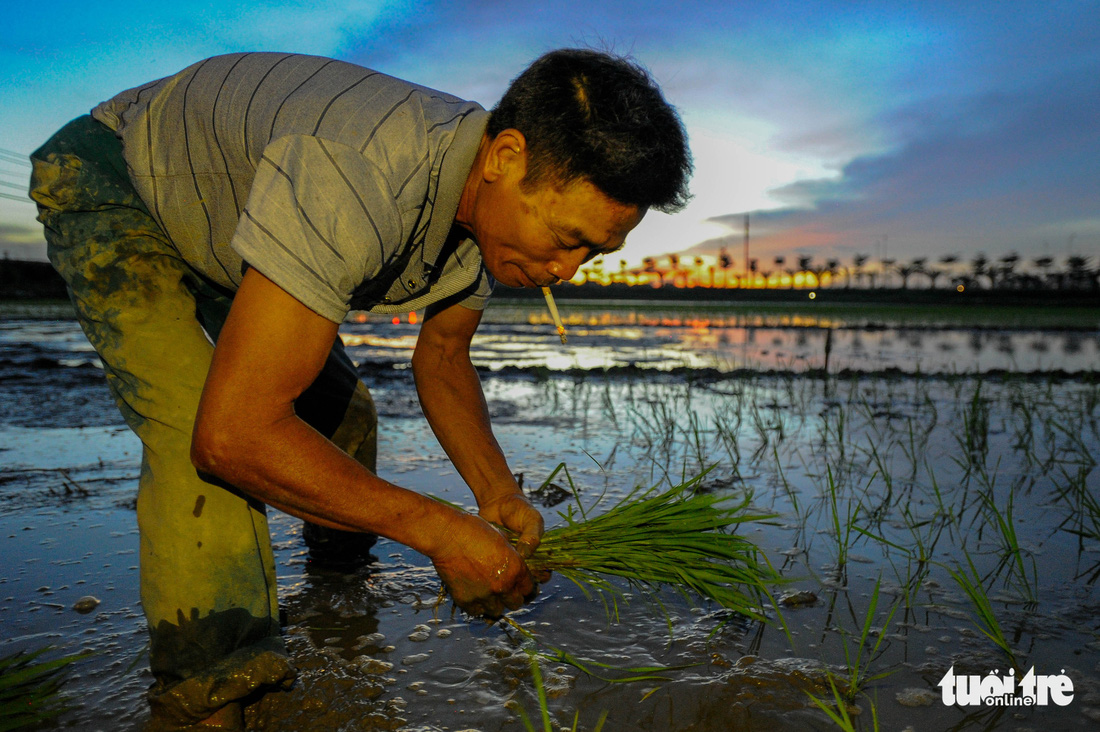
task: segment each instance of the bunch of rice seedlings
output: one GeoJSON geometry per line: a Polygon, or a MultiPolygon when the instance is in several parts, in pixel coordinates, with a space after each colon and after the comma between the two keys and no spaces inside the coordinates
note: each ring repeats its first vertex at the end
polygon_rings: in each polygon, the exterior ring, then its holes
{"type": "Polygon", "coordinates": [[[0,732],[39,724],[66,711],[59,696],[59,689],[64,680],[63,673],[69,664],[89,654],[64,657],[50,661],[37,661],[39,657],[51,649],[43,648],[29,653],[20,652],[0,658],[0,732]]]}
{"type": "Polygon", "coordinates": [[[605,513],[593,516],[586,512],[579,501],[560,514],[565,523],[546,531],[538,548],[526,562],[532,570],[557,572],[575,583],[589,597],[595,594],[615,607],[618,594],[608,578],[621,577],[651,600],[656,600],[662,587],[670,587],[689,597],[694,595],[751,618],[762,619],[762,600],[770,597],[768,586],[781,578],[755,544],[734,532],[741,524],[774,518],[749,512],[750,494],[740,499],[697,491],[706,472],[660,493],[657,488],[637,488],[605,513]]]}

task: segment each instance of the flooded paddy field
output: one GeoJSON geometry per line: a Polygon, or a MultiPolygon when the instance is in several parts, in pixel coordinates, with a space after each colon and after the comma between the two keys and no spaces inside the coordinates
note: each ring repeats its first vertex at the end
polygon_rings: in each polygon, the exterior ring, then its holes
{"type": "MultiPolygon", "coordinates": [[[[563,578],[555,575],[533,603],[510,616],[537,644],[511,626],[470,619],[438,599],[439,583],[427,559],[393,542],[379,541],[374,565],[349,573],[317,569],[308,562],[297,519],[270,512],[288,647],[301,673],[295,688],[253,713],[253,728],[267,730],[523,730],[519,707],[541,727],[529,651],[566,652],[596,672],[592,676],[561,660],[540,661],[547,710],[556,725],[591,730],[606,712],[605,730],[794,730],[839,728],[810,698],[832,700],[831,681],[846,697],[856,730],[1077,730],[1100,726],[1100,432],[1099,329],[1075,322],[1071,328],[798,320],[780,312],[745,324],[727,312],[574,309],[567,314],[570,342],[564,349],[538,309],[517,306],[490,311],[474,346],[498,437],[526,488],[535,489],[564,462],[584,504],[597,512],[638,486],[669,486],[706,471],[700,489],[738,499],[749,493],[757,513],[775,516],[742,528],[783,575],[764,623],[748,622],[714,606],[667,594],[663,612],[640,600],[619,605],[617,619],[563,578]],[[946,705],[939,684],[946,674],[1021,678],[1034,666],[1034,675],[1068,677],[1074,696],[1065,706],[946,705]],[[658,678],[624,681],[634,667],[666,666],[658,678]]],[[[57,654],[91,650],[64,687],[74,707],[53,728],[138,730],[145,720],[146,638],[137,589],[137,537],[133,506],[141,447],[114,412],[94,355],[69,319],[0,320],[0,557],[0,655],[53,644],[57,654]],[[100,601],[87,613],[72,608],[87,595],[100,601]]],[[[407,365],[417,326],[369,319],[341,330],[380,408],[380,474],[396,483],[472,507],[472,499],[421,418],[407,365]]],[[[550,486],[533,494],[551,527],[573,499],[550,486]]]]}

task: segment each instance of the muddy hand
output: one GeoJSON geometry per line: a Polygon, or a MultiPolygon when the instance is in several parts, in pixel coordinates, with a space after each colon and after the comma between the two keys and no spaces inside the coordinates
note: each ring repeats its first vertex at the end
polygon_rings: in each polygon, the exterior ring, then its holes
{"type": "Polygon", "coordinates": [[[516,492],[500,496],[479,506],[479,515],[485,520],[508,529],[516,534],[516,550],[524,559],[528,559],[539,545],[544,531],[544,520],[539,511],[520,493],[516,492]]]}
{"type": "MultiPolygon", "coordinates": [[[[479,509],[479,515],[490,523],[507,528],[514,533],[513,539],[516,550],[525,561],[529,559],[540,544],[544,528],[543,515],[519,492],[513,494],[505,495],[481,505],[479,509]]],[[[538,584],[544,584],[550,580],[551,573],[547,570],[532,572],[538,584]]]]}
{"type": "Polygon", "coordinates": [[[431,559],[445,586],[457,605],[469,613],[494,618],[500,617],[506,609],[518,609],[528,599],[535,595],[537,586],[523,560],[503,535],[484,520],[471,514],[460,513],[452,522],[447,540],[431,559]]]}

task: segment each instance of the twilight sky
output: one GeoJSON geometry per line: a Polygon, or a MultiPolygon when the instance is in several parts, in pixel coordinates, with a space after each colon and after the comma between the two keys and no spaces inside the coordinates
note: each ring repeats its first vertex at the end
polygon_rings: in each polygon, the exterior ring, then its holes
{"type": "Polygon", "coordinates": [[[488,108],[497,100],[509,80],[537,55],[555,47],[585,45],[631,54],[651,71],[687,124],[696,166],[691,205],[675,216],[651,213],[629,240],[622,257],[632,262],[669,252],[712,254],[725,243],[740,265],[743,215],[750,211],[753,257],[805,255],[847,261],[856,253],[900,259],[1017,252],[1023,256],[1100,255],[1100,1],[798,2],[682,0],[678,2],[392,2],[380,0],[323,0],[126,2],[54,0],[47,14],[25,2],[7,10],[0,41],[0,256],[44,259],[44,245],[31,204],[20,201],[27,171],[10,153],[27,154],[62,124],[123,89],[166,75],[209,55],[246,50],[291,51],[338,57],[478,101],[488,108]]]}

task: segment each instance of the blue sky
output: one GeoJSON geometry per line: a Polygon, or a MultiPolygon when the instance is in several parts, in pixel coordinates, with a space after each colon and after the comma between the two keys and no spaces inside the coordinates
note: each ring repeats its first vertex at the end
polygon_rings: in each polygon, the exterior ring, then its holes
{"type": "MultiPolygon", "coordinates": [[[[736,2],[441,3],[334,0],[259,2],[77,2],[54,0],[48,15],[25,2],[5,12],[6,30],[0,37],[0,150],[29,153],[59,126],[121,90],[172,73],[211,54],[247,50],[295,51],[342,58],[492,105],[515,74],[537,55],[555,47],[585,45],[631,54],[650,69],[686,121],[696,162],[693,203],[674,217],[651,213],[628,242],[622,256],[632,262],[666,252],[713,253],[724,244],[740,257],[743,215],[751,211],[753,256],[800,255],[846,260],[857,253],[901,259],[949,254],[1100,255],[1100,2],[736,2]]],[[[15,257],[45,257],[32,206],[0,196],[0,251],[15,257]]],[[[0,153],[0,194],[19,196],[25,169],[0,153]]]]}

